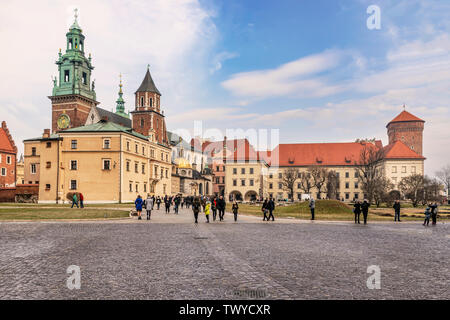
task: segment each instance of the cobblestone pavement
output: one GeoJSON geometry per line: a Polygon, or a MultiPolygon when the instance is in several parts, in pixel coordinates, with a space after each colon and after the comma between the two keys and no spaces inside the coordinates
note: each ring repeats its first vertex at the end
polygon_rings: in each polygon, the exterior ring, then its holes
{"type": "Polygon", "coordinates": [[[232,215],[227,214],[225,222],[206,223],[203,214],[198,225],[194,225],[191,212],[183,209],[179,215],[164,214],[162,210],[154,212],[151,221],[131,219],[112,221],[54,222],[0,222],[0,299],[250,299],[254,298],[285,299],[450,299],[449,287],[450,225],[439,222],[438,226],[425,228],[419,223],[371,223],[366,226],[349,222],[297,221],[277,219],[275,223],[262,222],[260,218],[240,216],[237,224],[232,221],[232,215]],[[69,265],[78,265],[81,270],[81,289],[69,290],[65,284],[69,275],[65,272],[69,265]],[[381,289],[368,289],[366,283],[368,276],[367,267],[371,265],[378,265],[381,270],[381,289]]]}

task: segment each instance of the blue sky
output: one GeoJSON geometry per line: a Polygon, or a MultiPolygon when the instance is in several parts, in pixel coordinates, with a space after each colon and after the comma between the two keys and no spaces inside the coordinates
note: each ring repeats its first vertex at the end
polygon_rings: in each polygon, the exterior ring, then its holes
{"type": "Polygon", "coordinates": [[[156,84],[160,91],[169,129],[192,129],[194,120],[202,120],[204,128],[280,129],[280,142],[336,142],[375,137],[387,143],[385,124],[401,111],[404,102],[409,111],[426,120],[424,139],[427,173],[431,174],[449,161],[450,129],[448,131],[450,91],[450,0],[397,0],[385,1],[341,0],[237,1],[173,0],[121,1],[117,0],[41,1],[10,1],[0,3],[0,41],[9,45],[0,52],[3,77],[0,94],[1,115],[18,141],[41,134],[44,128],[50,127],[51,105],[47,97],[51,92],[51,76],[56,75],[56,60],[58,49],[65,46],[65,34],[73,19],[73,7],[80,8],[79,20],[86,38],[86,50],[92,53],[98,100],[103,108],[112,109],[117,98],[119,72],[123,74],[126,107],[131,111],[134,104],[134,90],[140,85],[148,63],[156,84]],[[375,4],[381,8],[381,30],[369,30],[366,25],[368,6],[375,4]],[[29,11],[20,10],[26,4],[29,11]]]}

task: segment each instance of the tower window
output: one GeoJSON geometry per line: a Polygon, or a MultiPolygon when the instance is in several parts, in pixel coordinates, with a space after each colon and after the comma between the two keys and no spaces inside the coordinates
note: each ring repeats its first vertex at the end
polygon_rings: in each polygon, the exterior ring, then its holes
{"type": "Polygon", "coordinates": [[[153,100],[154,99],[150,98],[150,107],[154,106],[153,105],[153,100]]]}
{"type": "Polygon", "coordinates": [[[140,125],[142,127],[144,127],[144,119],[141,118],[140,125]]]}
{"type": "Polygon", "coordinates": [[[65,70],[64,73],[64,82],[69,82],[70,70],[65,70]]]}
{"type": "Polygon", "coordinates": [[[72,49],[72,39],[69,39],[69,49],[72,49]]]}
{"type": "Polygon", "coordinates": [[[141,106],[144,106],[144,97],[141,97],[141,106]]]}
{"type": "Polygon", "coordinates": [[[87,85],[87,75],[84,71],[82,74],[83,84],[86,85],[87,85]]]}

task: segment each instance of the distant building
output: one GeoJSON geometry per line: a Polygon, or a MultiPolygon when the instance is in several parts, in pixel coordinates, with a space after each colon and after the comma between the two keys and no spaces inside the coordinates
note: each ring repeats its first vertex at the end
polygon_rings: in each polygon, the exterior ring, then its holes
{"type": "Polygon", "coordinates": [[[16,184],[16,164],[17,148],[7,126],[5,121],[2,121],[0,131],[0,188],[9,187],[14,187],[16,184]]]}

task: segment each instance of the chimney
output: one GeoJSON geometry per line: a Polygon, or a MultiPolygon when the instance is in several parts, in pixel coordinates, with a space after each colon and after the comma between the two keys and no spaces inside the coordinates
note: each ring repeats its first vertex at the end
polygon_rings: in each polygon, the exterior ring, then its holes
{"type": "Polygon", "coordinates": [[[50,129],[44,129],[43,138],[49,138],[50,136],[50,129]]]}

